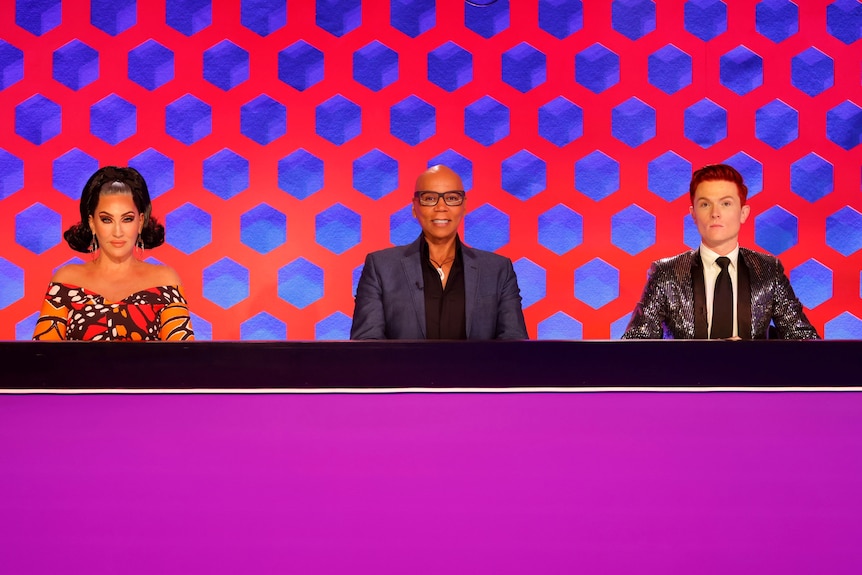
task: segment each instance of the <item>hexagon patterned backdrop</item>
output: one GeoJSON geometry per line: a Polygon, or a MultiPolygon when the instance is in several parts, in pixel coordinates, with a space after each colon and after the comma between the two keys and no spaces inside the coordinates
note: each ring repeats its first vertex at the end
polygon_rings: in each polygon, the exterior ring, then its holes
{"type": "Polygon", "coordinates": [[[595,0],[14,0],[0,5],[0,339],[29,339],[43,292],[55,268],[76,258],[60,234],[78,220],[77,201],[86,178],[101,164],[133,165],[145,175],[154,198],[154,213],[167,227],[167,243],[148,254],[181,272],[199,339],[347,339],[355,287],[366,252],[412,241],[420,230],[409,212],[413,180],[429,164],[446,163],[464,176],[469,208],[462,235],[466,243],[511,257],[519,277],[530,337],[545,339],[618,338],[640,294],[650,262],[697,245],[698,235],[688,215],[687,184],[693,167],[725,161],[737,166],[749,183],[753,216],[743,228],[742,244],[779,255],[814,325],[828,338],[862,338],[862,97],[862,4],[857,0],[595,0]]]}

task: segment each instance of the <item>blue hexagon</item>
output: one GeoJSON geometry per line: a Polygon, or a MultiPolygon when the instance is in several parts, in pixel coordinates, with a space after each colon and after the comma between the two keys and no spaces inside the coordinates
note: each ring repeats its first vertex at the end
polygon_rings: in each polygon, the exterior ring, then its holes
{"type": "Polygon", "coordinates": [[[513,262],[513,266],[517,277],[522,299],[522,308],[525,309],[540,300],[546,296],[546,270],[525,257],[513,262]]]}
{"type": "Polygon", "coordinates": [[[583,338],[583,328],[581,323],[563,312],[557,312],[537,324],[537,340],[579,340],[583,338]]]}
{"type": "Polygon", "coordinates": [[[378,149],[374,149],[353,162],[353,188],[376,201],[398,188],[398,162],[378,149]]]}
{"type": "Polygon", "coordinates": [[[791,84],[813,98],[834,85],[834,62],[832,58],[815,48],[810,47],[793,58],[791,62],[791,84]]]}
{"type": "Polygon", "coordinates": [[[816,260],[810,259],[791,271],[790,280],[795,293],[803,305],[809,309],[813,309],[832,297],[833,291],[833,274],[831,270],[816,260]]]}
{"type": "Polygon", "coordinates": [[[720,83],[740,96],[744,95],[761,86],[763,82],[763,61],[761,57],[744,46],[739,46],[720,57],[720,83]]]}
{"type": "Polygon", "coordinates": [[[826,132],[828,139],[846,150],[850,150],[862,142],[862,108],[853,102],[847,100],[827,112],[826,117],[826,132]]]}
{"type": "MultiPolygon", "coordinates": [[[[73,149],[58,157],[52,162],[52,187],[73,200],[79,200],[84,183],[98,169],[99,165],[96,159],[76,148],[73,149]]],[[[4,172],[2,159],[0,157],[0,172],[4,172]]],[[[0,200],[3,196],[0,190],[0,200]]]]}
{"type": "Polygon", "coordinates": [[[212,130],[212,111],[209,105],[190,94],[186,94],[173,102],[166,107],[165,122],[165,129],[166,133],[186,145],[190,145],[209,135],[212,130]]]}
{"type": "Polygon", "coordinates": [[[116,36],[135,25],[137,21],[137,4],[136,0],[91,0],[90,5],[90,20],[92,25],[112,36],[116,36]]]}
{"type": "Polygon", "coordinates": [[[59,105],[39,94],[36,94],[15,107],[15,133],[35,145],[40,145],[59,135],[61,127],[61,109],[59,105]]]}
{"type": "Polygon", "coordinates": [[[509,135],[510,112],[508,108],[490,96],[485,96],[466,107],[464,112],[465,134],[482,145],[489,146],[509,135]]]}
{"type": "Polygon", "coordinates": [[[339,255],[358,244],[361,240],[361,216],[340,203],[336,204],[318,214],[315,218],[315,240],[318,244],[339,255]]]}
{"type": "Polygon", "coordinates": [[[388,86],[399,79],[398,54],[383,44],[375,40],[353,53],[353,77],[355,81],[376,92],[388,86]]]}
{"type": "Polygon", "coordinates": [[[264,37],[286,26],[287,22],[287,6],[285,0],[241,0],[240,23],[245,27],[264,37]]]}
{"type": "Polygon", "coordinates": [[[36,254],[41,254],[60,243],[62,237],[61,222],[61,216],[49,207],[37,202],[16,215],[15,220],[15,239],[18,244],[36,254]]]}
{"type": "Polygon", "coordinates": [[[509,242],[509,216],[490,204],[485,204],[465,216],[465,241],[471,246],[489,251],[495,251],[509,242]]]}
{"type": "Polygon", "coordinates": [[[656,220],[655,216],[636,205],[632,205],[613,215],[611,219],[611,243],[631,255],[635,255],[655,244],[656,236],[656,220]]]}
{"type": "Polygon", "coordinates": [[[727,6],[722,0],[689,0],[684,7],[684,26],[687,31],[701,40],[706,42],[725,32],[727,28],[727,6]]]}
{"type": "Polygon", "coordinates": [[[55,51],[52,58],[52,77],[58,82],[71,89],[76,91],[90,84],[99,78],[99,53],[89,46],[76,39],[69,42],[55,51]]]}
{"type": "Polygon", "coordinates": [[[762,164],[743,152],[738,152],[724,161],[724,163],[731,165],[741,173],[748,189],[748,197],[749,199],[762,191],[763,179],[763,169],[762,164]]]}
{"type": "Polygon", "coordinates": [[[502,54],[502,81],[523,93],[525,93],[542,84],[546,81],[546,55],[527,43],[521,43],[502,54]]]}
{"type": "Polygon", "coordinates": [[[799,26],[797,5],[789,0],[763,0],[756,5],[756,31],[778,44],[798,32],[799,26]]]}
{"type": "Polygon", "coordinates": [[[352,289],[351,294],[355,297],[357,290],[358,283],[362,272],[364,268],[364,263],[353,269],[352,275],[352,289]]]}
{"type": "Polygon", "coordinates": [[[798,243],[798,218],[780,206],[775,206],[755,217],[755,242],[765,250],[775,255],[779,255],[798,243]]]}
{"type": "Polygon", "coordinates": [[[835,340],[857,340],[862,339],[862,320],[861,320],[849,312],[844,312],[831,320],[826,322],[824,326],[824,339],[835,340]]]}
{"type": "Polygon", "coordinates": [[[23,160],[1,148],[0,149],[0,200],[3,200],[23,188],[24,183],[23,160]]]}
{"type": "Polygon", "coordinates": [[[798,112],[780,100],[774,100],[758,109],[755,114],[755,136],[775,149],[779,149],[798,138],[798,112]]]}
{"type": "Polygon", "coordinates": [[[827,24],[826,28],[828,33],[848,45],[853,43],[862,37],[862,4],[857,0],[838,0],[827,6],[826,12],[827,16],[827,24]]]}
{"type": "MultiPolygon", "coordinates": [[[[11,262],[1,257],[0,258],[0,309],[3,309],[21,299],[24,295],[24,270],[11,262]]],[[[32,335],[35,324],[35,320],[29,334],[32,335]]]]}
{"type": "Polygon", "coordinates": [[[482,37],[488,39],[505,30],[509,27],[510,19],[509,0],[474,0],[465,4],[464,13],[465,26],[482,37]]]}
{"type": "Polygon", "coordinates": [[[690,215],[686,215],[683,219],[683,240],[685,245],[692,249],[698,248],[702,241],[699,231],[696,224],[693,220],[690,215]]]}
{"type": "Polygon", "coordinates": [[[595,201],[599,201],[619,190],[620,180],[620,170],[618,161],[597,150],[577,161],[575,165],[575,188],[580,192],[595,201]]]}
{"type": "Polygon", "coordinates": [[[266,312],[261,312],[256,315],[241,323],[240,326],[240,340],[249,341],[282,340],[286,339],[287,335],[287,327],[284,322],[266,312]]]}
{"type": "Polygon", "coordinates": [[[278,273],[278,296],[295,307],[302,309],[322,298],[324,294],[324,273],[323,269],[303,258],[298,258],[280,269],[278,273]]]}
{"type": "Polygon", "coordinates": [[[224,40],[203,52],[203,76],[205,80],[225,91],[229,90],[246,81],[249,76],[249,53],[228,40],[224,40]]]}
{"type": "Polygon", "coordinates": [[[202,292],[204,297],[226,310],[249,297],[249,273],[248,269],[228,258],[223,258],[203,269],[203,287],[202,292]]]}
{"type": "Polygon", "coordinates": [[[833,191],[833,165],[812,152],[791,165],[791,191],[810,202],[815,202],[833,191]]]}
{"type": "Polygon", "coordinates": [[[577,83],[598,94],[619,83],[620,77],[620,63],[619,56],[602,45],[597,43],[575,55],[575,79],[577,83]]]}
{"type": "Polygon", "coordinates": [[[196,341],[212,341],[212,323],[191,311],[190,315],[196,341]]]}
{"type": "Polygon", "coordinates": [[[61,0],[38,0],[20,1],[15,1],[15,21],[17,25],[36,36],[40,36],[52,30],[61,24],[61,0]]]}
{"type": "Polygon", "coordinates": [[[560,96],[540,107],[538,113],[538,132],[540,136],[559,147],[567,145],[583,135],[583,112],[581,108],[564,97],[560,96]]]}
{"type": "Polygon", "coordinates": [[[684,115],[684,133],[686,138],[698,144],[703,148],[708,148],[727,137],[727,112],[709,99],[705,98],[686,109],[684,115]]]}
{"type": "Polygon", "coordinates": [[[325,30],[336,37],[340,37],[359,27],[362,23],[361,0],[316,0],[315,18],[317,26],[325,30]]]}
{"type": "Polygon", "coordinates": [[[632,313],[627,313],[627,314],[613,322],[610,327],[610,339],[616,340],[621,339],[630,321],[632,313]]]}
{"type": "Polygon", "coordinates": [[[547,186],[547,180],[546,165],[544,161],[526,150],[522,150],[503,161],[501,167],[503,190],[522,200],[526,200],[545,190],[547,186]]]}
{"type": "Polygon", "coordinates": [[[583,241],[583,217],[563,204],[559,204],[539,216],[538,221],[538,240],[541,245],[558,255],[562,255],[580,245],[583,241]]]}
{"type": "Polygon", "coordinates": [[[862,249],[862,214],[850,207],[846,206],[828,217],[826,221],[826,244],[846,257],[862,249]]]}
{"type": "Polygon", "coordinates": [[[209,244],[212,238],[212,220],[211,215],[190,203],[186,203],[166,215],[165,223],[166,231],[166,242],[186,254],[190,254],[209,244]]]}
{"type": "Polygon", "coordinates": [[[155,41],[150,39],[130,51],[128,55],[128,78],[148,90],[152,91],[160,87],[174,78],[174,56],[173,52],[155,41]]]}
{"type": "Polygon", "coordinates": [[[349,340],[352,321],[350,317],[341,312],[336,312],[315,324],[315,340],[319,341],[330,340],[349,340]]]}
{"type": "Polygon", "coordinates": [[[247,189],[249,184],[249,161],[245,158],[228,149],[223,149],[203,161],[203,183],[205,188],[222,199],[227,200],[247,189]]]}
{"type": "Polygon", "coordinates": [[[472,59],[472,54],[451,41],[430,52],[427,57],[428,80],[443,89],[452,92],[471,82],[473,78],[472,59]]]}
{"type": "Polygon", "coordinates": [[[390,5],[390,25],[410,37],[414,38],[436,26],[436,0],[391,0],[390,5]]]}
{"type": "Polygon", "coordinates": [[[632,147],[636,147],[655,137],[656,133],[656,113],[654,109],[637,98],[633,97],[613,108],[612,113],[612,136],[632,147]]]}
{"type": "Polygon", "coordinates": [[[561,40],[568,37],[583,28],[583,4],[581,0],[539,0],[539,28],[561,40]]]}
{"type": "MultiPolygon", "coordinates": [[[[149,148],[129,160],[129,166],[136,168],[145,178],[150,196],[153,200],[170,190],[174,188],[174,161],[169,157],[152,148],[149,148]]],[[[91,172],[95,172],[94,168],[91,172]]],[[[86,181],[85,177],[82,181],[86,181]]]]}
{"type": "Polygon", "coordinates": [[[304,91],[324,79],[324,56],[322,52],[304,41],[300,40],[280,52],[278,56],[278,76],[281,81],[300,91],[304,91]]]}
{"type": "Polygon", "coordinates": [[[336,145],[341,145],[361,134],[361,108],[357,105],[339,94],[327,100],[318,106],[315,111],[316,133],[323,138],[336,145]]]}
{"type": "Polygon", "coordinates": [[[166,0],[166,22],[170,27],[187,36],[191,36],[210,26],[212,22],[212,5],[211,0],[166,0]]]}
{"type": "MultiPolygon", "coordinates": [[[[15,341],[27,341],[31,340],[34,332],[37,321],[40,316],[40,312],[37,311],[15,324],[15,341]]],[[[2,283],[2,279],[0,279],[0,309],[2,309],[3,290],[2,283]]],[[[0,276],[2,276],[2,259],[0,259],[0,276]]]]}
{"type": "Polygon", "coordinates": [[[24,64],[23,59],[23,52],[19,49],[0,38],[0,91],[5,89],[21,80],[23,77],[24,64]]]}
{"type": "Polygon", "coordinates": [[[421,231],[421,227],[413,216],[411,203],[396,212],[390,216],[390,242],[395,245],[405,245],[415,240],[421,231]]]}
{"type": "Polygon", "coordinates": [[[279,188],[296,198],[302,200],[322,189],[323,183],[324,164],[322,160],[303,149],[299,150],[281,159],[278,163],[278,180],[279,188]]]}
{"type": "Polygon", "coordinates": [[[430,159],[427,164],[429,168],[435,165],[443,165],[447,166],[457,173],[461,178],[465,190],[472,190],[473,166],[471,161],[453,150],[449,149],[430,159]]]}
{"type": "Polygon", "coordinates": [[[612,28],[631,40],[637,40],[656,29],[656,6],[652,0],[613,0],[612,5],[612,28]]]}
{"type": "Polygon", "coordinates": [[[416,145],[428,139],[436,133],[436,113],[435,108],[415,95],[412,95],[390,107],[390,133],[409,145],[416,145]]]}
{"type": "Polygon", "coordinates": [[[688,193],[692,170],[692,164],[671,150],[648,163],[648,189],[666,201],[670,202],[688,193]]]}
{"type": "Polygon", "coordinates": [[[574,297],[588,305],[594,309],[598,309],[616,299],[619,295],[619,271],[614,267],[599,258],[595,258],[575,270],[574,279],[574,297]]]}
{"type": "Polygon", "coordinates": [[[268,253],[286,242],[287,232],[287,222],[285,214],[264,203],[253,208],[240,216],[240,238],[242,243],[262,254],[268,253]]]}
{"type": "Polygon", "coordinates": [[[648,57],[648,79],[650,83],[667,94],[673,94],[691,84],[692,80],[692,59],[690,55],[682,51],[672,44],[668,44],[648,57]]]}
{"type": "Polygon", "coordinates": [[[240,110],[240,130],[242,134],[261,145],[266,145],[284,135],[287,129],[287,108],[281,103],[264,94],[244,104],[240,110]]]}
{"type": "Polygon", "coordinates": [[[137,128],[137,109],[133,104],[115,94],[111,94],[91,106],[90,111],[90,133],[109,144],[116,145],[136,134],[137,128]]]}

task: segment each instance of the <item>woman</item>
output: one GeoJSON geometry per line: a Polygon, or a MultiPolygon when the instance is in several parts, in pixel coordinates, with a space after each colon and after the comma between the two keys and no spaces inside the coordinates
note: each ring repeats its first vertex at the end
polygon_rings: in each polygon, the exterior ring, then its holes
{"type": "Polygon", "coordinates": [[[164,242],[165,229],[151,214],[151,202],[145,181],[136,169],[110,166],[102,168],[92,175],[82,191],[80,202],[81,221],[64,232],[64,239],[74,251],[91,254],[91,260],[83,264],[70,264],[59,269],[50,283],[33,336],[34,340],[194,340],[187,305],[178,276],[172,268],[143,262],[144,249],[157,247],[164,242]]]}

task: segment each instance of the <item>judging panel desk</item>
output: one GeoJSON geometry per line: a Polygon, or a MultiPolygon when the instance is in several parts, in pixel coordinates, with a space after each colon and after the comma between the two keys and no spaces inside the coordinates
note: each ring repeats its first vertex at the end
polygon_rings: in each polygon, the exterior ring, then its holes
{"type": "Polygon", "coordinates": [[[218,342],[129,344],[0,342],[0,572],[12,574],[290,573],[331,574],[687,573],[710,574],[816,573],[855,574],[862,572],[862,393],[859,383],[862,341],[792,342],[218,342]]]}

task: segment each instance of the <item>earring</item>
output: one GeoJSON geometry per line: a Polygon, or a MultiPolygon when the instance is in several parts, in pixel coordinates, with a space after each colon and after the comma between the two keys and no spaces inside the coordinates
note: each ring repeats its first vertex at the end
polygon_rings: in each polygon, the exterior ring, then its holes
{"type": "Polygon", "coordinates": [[[95,252],[99,249],[99,247],[98,241],[95,235],[93,235],[91,241],[89,245],[88,250],[91,255],[96,253],[95,252]]]}
{"type": "Polygon", "coordinates": [[[143,240],[141,235],[139,235],[135,245],[135,254],[138,260],[143,260],[145,247],[143,240]]]}

